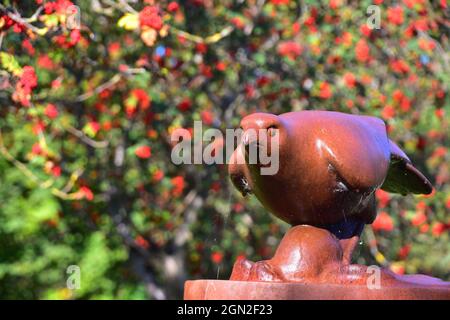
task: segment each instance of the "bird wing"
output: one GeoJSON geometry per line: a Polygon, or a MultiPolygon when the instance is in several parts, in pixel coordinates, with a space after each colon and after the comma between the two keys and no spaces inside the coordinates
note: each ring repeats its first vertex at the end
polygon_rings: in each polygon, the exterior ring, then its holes
{"type": "Polygon", "coordinates": [[[345,185],[353,190],[366,191],[374,190],[382,185],[388,170],[389,164],[389,143],[384,122],[379,119],[373,117],[354,115],[344,115],[325,124],[325,131],[320,133],[320,138],[318,146],[323,142],[325,146],[322,151],[329,151],[324,155],[327,161],[333,168],[345,185]]]}
{"type": "Polygon", "coordinates": [[[430,182],[418,169],[414,167],[410,160],[406,155],[393,141],[389,140],[390,144],[391,157],[390,158],[390,163],[386,179],[381,187],[383,190],[394,193],[398,193],[404,195],[408,193],[421,194],[429,194],[432,192],[433,188],[430,182]]]}

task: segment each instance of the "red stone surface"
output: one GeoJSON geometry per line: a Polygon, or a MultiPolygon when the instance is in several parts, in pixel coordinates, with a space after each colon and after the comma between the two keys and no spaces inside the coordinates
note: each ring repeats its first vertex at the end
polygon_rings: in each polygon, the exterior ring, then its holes
{"type": "MultiPolygon", "coordinates": [[[[444,285],[428,285],[412,284],[400,286],[388,287],[383,287],[370,290],[367,286],[359,285],[304,284],[296,283],[262,282],[231,281],[221,280],[196,280],[186,282],[184,296],[184,300],[361,300],[365,299],[378,300],[397,300],[404,299],[425,300],[429,299],[444,300],[450,300],[450,284],[444,285]]],[[[411,275],[406,277],[411,279],[411,275]]]]}

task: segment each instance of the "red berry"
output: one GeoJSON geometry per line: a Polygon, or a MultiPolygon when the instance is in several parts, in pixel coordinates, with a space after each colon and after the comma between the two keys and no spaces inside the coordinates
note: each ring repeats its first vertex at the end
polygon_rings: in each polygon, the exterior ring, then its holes
{"type": "Polygon", "coordinates": [[[173,1],[169,3],[167,9],[170,12],[174,12],[178,10],[179,8],[179,6],[177,2],[173,1]]]}
{"type": "Polygon", "coordinates": [[[148,146],[139,146],[135,151],[136,156],[143,159],[147,159],[151,157],[151,148],[148,146]]]}
{"type": "Polygon", "coordinates": [[[163,26],[163,21],[159,13],[159,11],[158,7],[154,6],[146,6],[139,14],[140,23],[141,27],[146,26],[152,28],[156,30],[160,30],[163,26]]]}
{"type": "Polygon", "coordinates": [[[44,114],[50,119],[55,119],[58,115],[58,110],[54,104],[49,103],[46,108],[45,107],[44,114]]]}

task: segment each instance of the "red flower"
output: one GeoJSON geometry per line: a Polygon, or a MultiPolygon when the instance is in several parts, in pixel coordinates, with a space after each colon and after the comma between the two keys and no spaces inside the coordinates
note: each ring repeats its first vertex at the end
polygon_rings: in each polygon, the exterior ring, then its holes
{"type": "Polygon", "coordinates": [[[379,207],[382,208],[384,208],[389,204],[390,200],[390,194],[384,190],[378,189],[375,193],[377,199],[379,203],[379,207]]]}
{"type": "Polygon", "coordinates": [[[216,264],[220,264],[222,262],[223,258],[223,253],[219,252],[216,251],[211,254],[211,258],[212,262],[216,264]]]}
{"type": "Polygon", "coordinates": [[[39,67],[45,69],[50,70],[55,68],[55,65],[51,59],[47,54],[43,54],[38,57],[37,64],[39,67]]]}
{"type": "Polygon", "coordinates": [[[135,151],[135,155],[143,159],[147,159],[151,157],[151,148],[148,146],[139,146],[135,151]]]}
{"type": "Polygon", "coordinates": [[[357,43],[355,49],[355,51],[356,59],[361,62],[367,62],[370,58],[370,49],[367,43],[364,39],[360,39],[357,43]]]}
{"type": "Polygon", "coordinates": [[[66,0],[56,0],[58,1],[46,2],[44,5],[44,10],[45,14],[51,14],[54,12],[56,12],[60,14],[66,14],[67,8],[73,5],[72,1],[66,0]]]}
{"type": "Polygon", "coordinates": [[[98,122],[94,121],[89,121],[91,122],[87,122],[89,123],[87,124],[90,131],[94,135],[96,135],[101,128],[100,124],[98,122]]]}
{"type": "Polygon", "coordinates": [[[294,24],[293,22],[292,29],[293,34],[297,34],[300,30],[301,26],[299,22],[295,22],[294,24]]]}
{"type": "Polygon", "coordinates": [[[44,114],[50,119],[55,119],[58,115],[58,110],[54,104],[49,103],[46,107],[44,111],[44,114]]]}
{"type": "Polygon", "coordinates": [[[216,181],[212,183],[211,186],[211,190],[215,192],[219,192],[221,190],[221,186],[220,182],[216,181]]]}
{"type": "Polygon", "coordinates": [[[394,72],[399,73],[408,73],[409,71],[409,67],[405,61],[398,59],[391,61],[390,65],[394,72]]]}
{"type": "Polygon", "coordinates": [[[392,264],[390,267],[390,270],[395,273],[401,275],[405,274],[405,267],[401,265],[396,264],[392,264]]]}
{"type": "Polygon", "coordinates": [[[233,206],[233,210],[237,213],[239,213],[243,211],[244,210],[244,206],[240,203],[235,203],[233,206]]]}
{"type": "Polygon", "coordinates": [[[432,52],[435,48],[436,47],[435,42],[422,38],[420,38],[418,42],[419,44],[419,48],[423,49],[421,50],[432,52]]]}
{"type": "Polygon", "coordinates": [[[16,22],[13,20],[7,15],[0,15],[0,31],[4,31],[8,30],[11,26],[15,25],[16,22]]]}
{"type": "Polygon", "coordinates": [[[263,75],[257,78],[256,83],[258,87],[262,87],[270,83],[271,81],[271,79],[267,76],[263,75]]]}
{"type": "Polygon", "coordinates": [[[401,102],[400,107],[402,111],[406,112],[410,110],[411,104],[410,100],[406,97],[404,97],[401,102]]]}
{"type": "Polygon", "coordinates": [[[403,2],[408,8],[413,9],[415,4],[420,5],[424,4],[425,0],[403,0],[403,2]]]}
{"type": "Polygon", "coordinates": [[[125,111],[128,117],[129,116],[130,117],[134,115],[137,110],[138,105],[141,110],[145,110],[148,109],[151,104],[151,101],[147,93],[144,89],[133,89],[127,98],[124,103],[125,107],[125,111]]]}
{"type": "Polygon", "coordinates": [[[32,148],[31,152],[36,155],[42,154],[43,150],[40,144],[38,143],[34,143],[32,147],[32,148]]]}
{"type": "Polygon", "coordinates": [[[384,119],[390,119],[394,118],[395,114],[396,113],[394,108],[390,105],[386,105],[383,109],[381,115],[384,119]]]}
{"type": "Polygon", "coordinates": [[[138,100],[139,106],[142,110],[143,110],[147,109],[150,105],[151,102],[149,97],[147,93],[144,89],[134,89],[131,91],[131,95],[132,95],[138,100]]]}
{"type": "Polygon", "coordinates": [[[243,20],[239,17],[234,17],[230,19],[230,22],[238,29],[243,29],[245,26],[245,24],[243,20]]]}
{"type": "Polygon", "coordinates": [[[199,53],[204,54],[206,53],[208,48],[206,44],[202,43],[198,43],[196,46],[196,51],[199,53]]]}
{"type": "Polygon", "coordinates": [[[271,3],[275,5],[285,5],[289,4],[290,0],[270,0],[271,3]]]}
{"type": "Polygon", "coordinates": [[[214,120],[214,116],[212,112],[208,110],[206,110],[201,112],[201,118],[204,124],[209,125],[211,125],[212,124],[214,120]]]}
{"type": "Polygon", "coordinates": [[[158,182],[161,181],[164,177],[164,173],[161,169],[159,169],[157,170],[153,173],[152,181],[154,182],[158,182]]]}
{"type": "Polygon", "coordinates": [[[13,94],[12,99],[17,102],[21,103],[22,105],[26,107],[30,106],[30,100],[33,87],[34,89],[37,85],[37,77],[35,73],[34,68],[30,66],[26,66],[22,69],[22,73],[19,80],[16,85],[15,91],[13,94]]]}
{"type": "Polygon", "coordinates": [[[182,100],[177,106],[178,109],[183,112],[187,111],[192,107],[192,103],[190,99],[188,98],[186,98],[182,100]]]}
{"type": "Polygon", "coordinates": [[[403,260],[406,259],[409,254],[411,249],[411,245],[409,244],[407,244],[400,248],[398,255],[399,259],[403,260]]]}
{"type": "Polygon", "coordinates": [[[403,16],[403,8],[399,6],[394,6],[396,7],[392,7],[388,8],[387,13],[387,17],[389,22],[396,25],[401,25],[403,22],[404,21],[403,16]]]}
{"type": "Polygon", "coordinates": [[[112,96],[112,91],[108,89],[106,89],[102,90],[99,94],[99,97],[102,99],[107,99],[112,96]]]}
{"type": "Polygon", "coordinates": [[[140,235],[138,235],[135,239],[135,244],[145,249],[148,249],[149,247],[150,246],[148,241],[140,235]]]}
{"type": "Polygon", "coordinates": [[[393,92],[393,99],[396,103],[400,105],[401,110],[405,112],[409,111],[411,106],[411,101],[405,96],[401,90],[397,89],[393,92]]]}
{"type": "Polygon", "coordinates": [[[448,151],[446,147],[442,146],[438,147],[434,150],[432,157],[435,158],[445,157],[448,151]]]}
{"type": "Polygon", "coordinates": [[[58,177],[61,175],[61,171],[62,171],[60,166],[56,165],[52,167],[51,172],[53,176],[58,177]]]}
{"type": "Polygon", "coordinates": [[[156,30],[160,30],[163,26],[163,21],[159,13],[159,11],[158,7],[154,6],[147,6],[143,8],[143,9],[139,14],[139,18],[141,27],[147,26],[156,30]]]}
{"type": "Polygon", "coordinates": [[[354,88],[356,84],[356,80],[355,76],[352,73],[348,72],[343,76],[343,78],[345,83],[347,87],[352,88],[354,88]]]}
{"type": "Polygon", "coordinates": [[[428,31],[429,28],[427,18],[421,18],[412,23],[414,27],[417,31],[421,31],[425,32],[428,31]]]}
{"type": "Polygon", "coordinates": [[[179,6],[177,2],[173,1],[168,4],[167,9],[170,12],[174,12],[178,10],[179,8],[179,6]]]}
{"type": "Polygon", "coordinates": [[[320,91],[319,92],[319,97],[323,99],[329,99],[332,95],[332,91],[330,86],[329,83],[325,82],[322,82],[319,87],[320,91]]]}
{"type": "Polygon", "coordinates": [[[441,235],[443,233],[448,229],[447,225],[441,222],[438,222],[434,224],[432,228],[432,234],[437,237],[441,235]]]}
{"type": "Polygon", "coordinates": [[[371,34],[371,30],[367,24],[363,24],[362,26],[361,24],[360,31],[364,36],[369,37],[371,34]]]}
{"type": "Polygon", "coordinates": [[[81,186],[79,190],[79,195],[80,193],[81,197],[86,199],[90,201],[92,201],[94,199],[94,195],[90,188],[86,186],[81,186]]]}
{"type": "Polygon", "coordinates": [[[202,63],[199,68],[202,75],[203,74],[205,77],[210,78],[213,76],[213,75],[211,66],[209,66],[205,64],[202,63]]]}
{"type": "Polygon", "coordinates": [[[254,98],[255,92],[255,87],[251,85],[247,84],[244,89],[246,96],[246,98],[251,99],[253,96],[254,98]]]}
{"type": "Polygon", "coordinates": [[[331,9],[336,9],[342,5],[342,1],[340,0],[330,0],[329,4],[331,9]]]}
{"type": "Polygon", "coordinates": [[[387,212],[383,211],[377,216],[377,217],[373,223],[372,226],[375,231],[389,231],[387,232],[393,231],[394,227],[394,224],[392,219],[387,212]]]}
{"type": "Polygon", "coordinates": [[[293,41],[286,41],[281,43],[278,46],[278,53],[283,56],[285,56],[293,60],[302,54],[302,47],[297,42],[293,41]]]}
{"type": "Polygon", "coordinates": [[[417,212],[416,213],[411,221],[412,225],[415,226],[419,226],[427,221],[427,218],[425,214],[421,211],[417,212]]]}
{"type": "Polygon", "coordinates": [[[59,78],[56,79],[51,82],[51,88],[54,89],[58,89],[61,85],[61,79],[57,79],[59,78]]]}
{"type": "Polygon", "coordinates": [[[402,98],[403,100],[404,95],[402,91],[398,89],[396,89],[393,93],[393,97],[394,101],[398,102],[397,103],[401,102],[402,98]]]}
{"type": "Polygon", "coordinates": [[[224,62],[220,61],[218,62],[217,62],[216,66],[216,70],[221,71],[225,71],[226,67],[226,64],[224,62]]]}
{"type": "Polygon", "coordinates": [[[26,27],[22,24],[16,22],[13,26],[13,32],[18,33],[24,32],[26,29],[26,27]]]}
{"type": "Polygon", "coordinates": [[[33,127],[32,130],[35,135],[37,135],[41,133],[45,130],[45,124],[41,121],[37,122],[33,127]]]}
{"type": "Polygon", "coordinates": [[[20,81],[23,85],[32,89],[37,86],[37,76],[36,76],[34,68],[30,66],[25,66],[23,69],[22,75],[21,76],[20,81]]]}
{"type": "Polygon", "coordinates": [[[172,194],[175,196],[180,196],[182,193],[185,187],[185,181],[183,177],[181,176],[177,176],[171,179],[172,186],[173,184],[172,194]]]}
{"type": "Polygon", "coordinates": [[[69,46],[73,46],[77,44],[81,38],[80,30],[76,29],[75,29],[71,31],[69,37],[70,38],[69,42],[69,46]]]}
{"type": "Polygon", "coordinates": [[[22,42],[22,47],[27,51],[29,55],[33,56],[35,54],[35,50],[29,39],[24,39],[22,42]]]}
{"type": "Polygon", "coordinates": [[[419,229],[420,233],[427,233],[429,231],[430,225],[428,224],[425,224],[421,225],[419,229]]]}
{"type": "Polygon", "coordinates": [[[416,204],[416,209],[419,210],[425,210],[427,208],[427,204],[423,201],[421,201],[416,204]]]}
{"type": "Polygon", "coordinates": [[[78,43],[81,38],[81,34],[79,30],[75,29],[70,32],[70,33],[67,38],[67,35],[63,34],[58,35],[53,38],[54,42],[59,46],[64,49],[72,48],[73,47],[78,43]]]}

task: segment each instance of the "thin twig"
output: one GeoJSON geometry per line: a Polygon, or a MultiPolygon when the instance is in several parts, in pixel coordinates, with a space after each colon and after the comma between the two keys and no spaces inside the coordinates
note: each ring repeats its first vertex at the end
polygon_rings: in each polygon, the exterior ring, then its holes
{"type": "Polygon", "coordinates": [[[68,193],[73,187],[75,183],[82,174],[83,174],[84,170],[82,169],[78,169],[74,172],[72,173],[70,178],[66,185],[62,190],[63,192],[68,193]]]}
{"type": "MultiPolygon", "coordinates": [[[[64,200],[77,200],[82,198],[82,194],[78,192],[68,193],[67,191],[61,190],[55,187],[52,187],[55,181],[53,179],[49,179],[45,181],[43,181],[39,178],[24,164],[18,160],[13,157],[9,152],[5,146],[3,140],[2,132],[0,130],[0,154],[4,156],[4,158],[10,162],[20,171],[27,177],[41,188],[44,189],[50,189],[52,194],[64,200]]],[[[68,185],[72,184],[69,180],[68,185]]]]}
{"type": "Polygon", "coordinates": [[[205,37],[203,37],[191,34],[185,31],[179,29],[175,27],[171,26],[170,29],[174,34],[184,37],[186,39],[196,43],[201,43],[210,44],[215,43],[221,40],[231,34],[234,29],[234,27],[230,26],[225,27],[224,29],[219,32],[209,36],[205,37]]]}
{"type": "Polygon", "coordinates": [[[375,234],[371,225],[370,225],[366,227],[365,231],[368,241],[369,248],[372,255],[378,263],[382,265],[383,266],[389,266],[390,264],[383,254],[379,251],[375,234]]]}
{"type": "Polygon", "coordinates": [[[97,87],[92,91],[86,93],[79,96],[74,100],[77,102],[81,102],[86,100],[93,96],[102,92],[102,91],[111,87],[118,82],[121,78],[121,74],[116,74],[109,80],[101,85],[97,87]]]}
{"type": "Polygon", "coordinates": [[[36,21],[39,15],[42,11],[45,8],[42,6],[40,6],[30,18],[26,19],[26,21],[31,22],[32,22],[36,21]]]}
{"type": "Polygon", "coordinates": [[[106,148],[109,144],[109,142],[105,140],[101,141],[96,141],[88,137],[81,131],[69,125],[66,129],[68,132],[75,136],[88,145],[94,148],[106,148]]]}
{"type": "Polygon", "coordinates": [[[1,131],[0,132],[0,154],[2,154],[6,160],[10,162],[18,169],[27,177],[34,182],[40,186],[44,188],[48,188],[49,187],[53,184],[53,180],[50,180],[43,182],[30,170],[29,170],[27,166],[13,157],[9,152],[5,146],[3,141],[3,137],[1,131]]]}
{"type": "Polygon", "coordinates": [[[41,34],[42,30],[36,27],[28,22],[27,19],[22,18],[19,14],[8,11],[6,7],[1,4],[0,5],[0,10],[4,11],[7,15],[10,18],[16,22],[22,25],[23,25],[34,32],[38,34],[41,34]]]}
{"type": "Polygon", "coordinates": [[[3,41],[3,40],[5,33],[6,32],[0,32],[0,49],[1,49],[3,41]]]}

